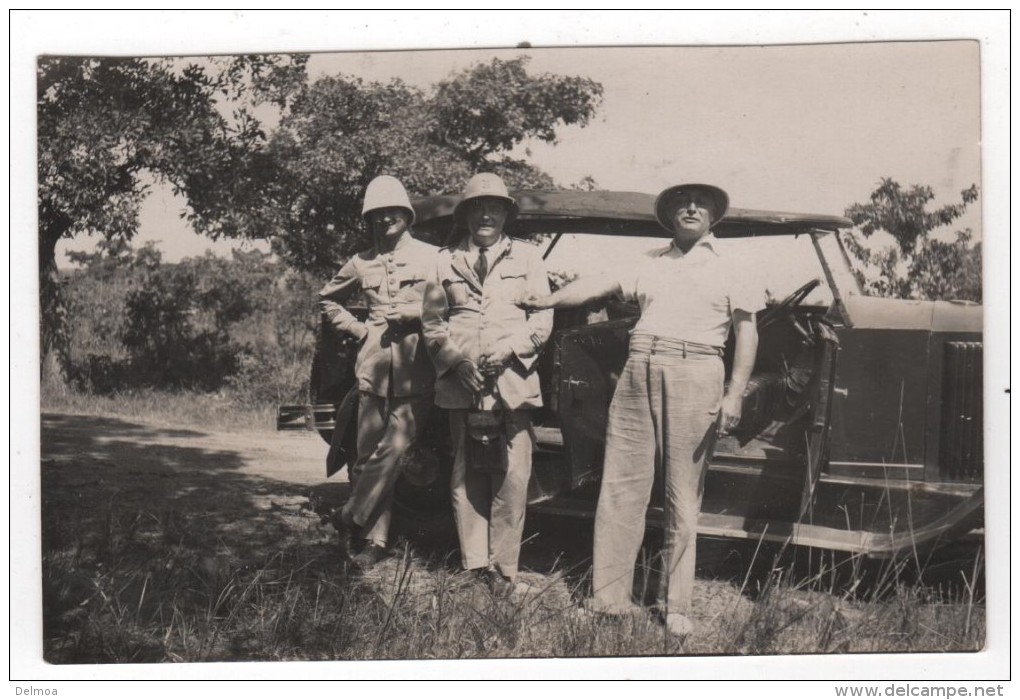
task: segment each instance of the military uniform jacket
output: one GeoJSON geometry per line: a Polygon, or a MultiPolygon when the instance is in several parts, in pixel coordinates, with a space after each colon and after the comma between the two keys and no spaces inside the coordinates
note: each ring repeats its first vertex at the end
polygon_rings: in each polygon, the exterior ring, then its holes
{"type": "Polygon", "coordinates": [[[480,283],[467,258],[468,242],[466,235],[460,244],[440,250],[426,290],[422,316],[423,332],[436,369],[436,404],[445,408],[472,408],[474,404],[471,392],[464,388],[452,370],[460,362],[466,359],[478,364],[480,357],[509,346],[512,352],[511,360],[496,378],[499,396],[507,409],[537,408],[542,405],[538,375],[533,366],[552,329],[553,314],[551,310],[528,312],[516,305],[516,301],[530,294],[543,296],[549,293],[547,273],[538,248],[523,242],[511,240],[490,264],[484,283],[480,283]]]}
{"type": "Polygon", "coordinates": [[[352,257],[319,293],[319,306],[338,330],[363,339],[356,361],[355,372],[359,389],[380,396],[406,397],[427,394],[433,391],[435,372],[421,338],[421,309],[427,278],[433,269],[437,249],[405,233],[391,252],[380,254],[374,248],[352,257]],[[361,292],[368,309],[367,321],[361,324],[344,305],[361,292]],[[386,313],[392,310],[399,312],[400,320],[396,323],[386,321],[386,313]]]}

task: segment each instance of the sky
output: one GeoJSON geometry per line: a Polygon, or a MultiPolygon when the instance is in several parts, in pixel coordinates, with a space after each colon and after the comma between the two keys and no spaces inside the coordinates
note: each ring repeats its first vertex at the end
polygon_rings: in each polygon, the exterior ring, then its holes
{"type": "MultiPolygon", "coordinates": [[[[882,177],[892,177],[904,185],[929,184],[936,191],[936,204],[955,200],[962,189],[981,181],[979,44],[973,40],[790,46],[692,47],[623,47],[505,50],[450,50],[326,53],[313,55],[308,65],[310,79],[341,73],[383,83],[397,78],[424,89],[466,67],[498,57],[530,56],[529,71],[586,77],[603,84],[603,102],[590,125],[561,127],[556,145],[532,140],[515,150],[567,185],[591,175],[600,188],[657,192],[674,183],[694,181],[717,183],[728,191],[735,207],[841,214],[850,203],[865,201],[882,177]]],[[[138,242],[158,240],[167,260],[200,253],[208,247],[224,254],[241,243],[227,240],[216,244],[192,233],[180,216],[185,201],[156,185],[143,207],[138,242]]],[[[969,226],[980,237],[980,212],[975,206],[959,226],[969,226]]],[[[89,248],[95,243],[81,239],[61,243],[60,251],[89,248]]]]}
{"type": "MultiPolygon", "coordinates": [[[[1009,395],[1009,262],[1009,14],[984,12],[628,11],[407,12],[106,11],[12,11],[10,39],[11,246],[7,253],[10,276],[10,394],[30,409],[14,411],[10,433],[12,562],[28,574],[12,577],[10,597],[19,636],[11,650],[11,668],[30,678],[151,679],[152,669],[143,665],[82,669],[47,666],[40,659],[38,580],[38,423],[38,303],[36,275],[34,68],[38,54],[166,55],[468,47],[487,50],[316,56],[313,71],[342,71],[384,81],[395,75],[423,86],[493,52],[485,47],[512,47],[525,40],[535,47],[702,46],[695,49],[528,50],[532,70],[589,76],[603,83],[607,94],[596,121],[585,129],[563,129],[558,146],[532,145],[534,161],[564,183],[591,174],[602,187],[654,192],[679,180],[708,180],[727,188],[735,206],[841,213],[847,204],[864,200],[883,176],[932,185],[943,202],[973,182],[982,185],[983,226],[975,211],[971,225],[982,232],[986,258],[986,323],[986,416],[988,465],[988,492],[989,644],[982,654],[923,656],[699,658],[595,659],[534,664],[488,661],[471,664],[300,664],[162,665],[160,678],[367,678],[526,677],[777,678],[846,678],[849,668],[859,678],[1001,678],[1008,672],[1009,528],[1009,395]],[[979,39],[984,109],[979,113],[977,48],[967,43],[923,43],[933,39],[979,39]]],[[[168,259],[202,252],[210,242],[186,235],[177,219],[181,204],[157,192],[144,206],[139,240],[163,240],[168,259]]],[[[831,682],[755,688],[755,694],[785,698],[831,693],[831,682]]],[[[138,693],[132,685],[107,686],[103,692],[138,693]]]]}

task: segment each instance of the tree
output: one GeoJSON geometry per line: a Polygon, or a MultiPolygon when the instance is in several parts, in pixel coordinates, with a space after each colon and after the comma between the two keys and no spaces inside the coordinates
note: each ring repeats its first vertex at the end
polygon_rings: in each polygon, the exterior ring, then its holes
{"type": "Polygon", "coordinates": [[[875,295],[917,299],[962,299],[981,302],[981,243],[971,245],[973,234],[969,229],[956,232],[955,240],[949,242],[933,237],[935,231],[951,224],[964,214],[968,205],[977,200],[978,190],[975,184],[961,192],[961,201],[929,211],[928,206],[935,196],[929,186],[914,185],[906,190],[891,178],[883,178],[879,186],[871,195],[868,203],[851,205],[845,212],[866,240],[879,231],[889,233],[896,244],[875,253],[852,232],[846,232],[843,239],[848,250],[863,266],[854,272],[863,286],[875,295]],[[875,276],[869,280],[868,271],[875,276]]]}
{"type": "Polygon", "coordinates": [[[303,81],[305,57],[244,56],[197,60],[113,58],[44,57],[37,65],[39,263],[43,352],[63,346],[63,311],[55,276],[55,250],[58,240],[87,232],[101,234],[106,240],[130,240],[137,228],[139,207],[147,192],[147,176],[169,182],[177,193],[187,196],[193,217],[218,217],[219,198],[209,194],[208,183],[229,181],[229,174],[251,171],[244,161],[257,152],[266,135],[247,107],[236,105],[239,99],[284,105],[293,89],[303,81]]]}
{"type": "Polygon", "coordinates": [[[398,80],[383,84],[342,76],[322,77],[297,96],[258,160],[248,161],[255,168],[243,177],[248,190],[236,189],[231,197],[247,206],[232,206],[225,217],[205,223],[206,231],[215,228],[218,235],[271,239],[274,251],[294,267],[326,278],[342,260],[370,244],[360,216],[361,199],[369,180],[380,174],[394,175],[403,182],[412,197],[459,190],[475,171],[497,172],[514,188],[544,188],[554,186],[550,176],[525,161],[511,156],[509,151],[529,138],[555,142],[557,126],[588,123],[601,100],[602,85],[583,78],[527,74],[527,57],[505,61],[497,59],[471,67],[423,92],[398,80]]]}

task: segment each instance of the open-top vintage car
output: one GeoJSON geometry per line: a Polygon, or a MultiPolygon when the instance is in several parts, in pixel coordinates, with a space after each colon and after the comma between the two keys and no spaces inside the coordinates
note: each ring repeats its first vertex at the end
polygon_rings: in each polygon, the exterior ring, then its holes
{"type": "MultiPolygon", "coordinates": [[[[881,556],[949,541],[983,526],[982,309],[971,303],[896,300],[863,296],[837,233],[853,224],[843,217],[733,209],[713,230],[720,241],[754,260],[770,302],[758,313],[759,351],[738,429],[718,441],[706,478],[699,534],[759,539],[881,556]]],[[[611,299],[556,313],[553,333],[538,363],[545,407],[535,415],[536,451],[528,501],[532,508],[554,513],[592,517],[597,497],[609,403],[627,355],[629,335],[639,312],[634,305],[611,299]]],[[[514,192],[521,211],[507,232],[543,246],[553,283],[587,271],[579,260],[594,261],[593,270],[627,264],[627,257],[671,238],[654,220],[652,195],[629,192],[514,192]]],[[[280,407],[278,428],[317,430],[329,444],[327,476],[339,471],[354,455],[357,401],[353,371],[355,346],[323,319],[312,375],[310,405],[280,407]]],[[[451,459],[445,415],[437,409],[423,444],[407,455],[394,500],[401,514],[419,522],[450,517],[448,481],[451,459]]],[[[451,228],[456,196],[436,196],[415,202],[417,236],[440,244],[451,228]]],[[[661,519],[661,496],[654,494],[647,518],[651,524],[661,519]]],[[[730,372],[732,336],[724,360],[730,372]]]]}

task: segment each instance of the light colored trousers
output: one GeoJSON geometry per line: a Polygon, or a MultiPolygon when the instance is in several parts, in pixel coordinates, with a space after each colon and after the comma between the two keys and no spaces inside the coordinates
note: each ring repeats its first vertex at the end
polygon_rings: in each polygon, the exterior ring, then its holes
{"type": "Polygon", "coordinates": [[[450,423],[452,442],[456,451],[451,480],[451,493],[461,552],[462,564],[465,569],[493,568],[506,578],[513,579],[517,572],[532,463],[531,410],[506,411],[504,415],[507,438],[507,471],[474,469],[467,464],[465,449],[466,428],[465,423],[467,410],[450,410],[450,423]]]}
{"type": "Polygon", "coordinates": [[[358,457],[350,472],[352,489],[349,503],[354,521],[363,528],[364,538],[370,542],[384,547],[387,543],[391,519],[393,490],[401,470],[400,459],[420,435],[433,404],[433,395],[410,397],[381,397],[368,392],[360,392],[359,399],[357,446],[358,457]]]}
{"type": "Polygon", "coordinates": [[[703,492],[704,472],[714,446],[717,416],[721,405],[724,373],[720,356],[686,353],[678,342],[644,335],[632,337],[628,360],[618,383],[609,410],[605,457],[594,531],[593,596],[602,607],[631,607],[635,561],[645,533],[645,518],[656,472],[664,475],[664,516],[666,525],[660,575],[659,602],[670,612],[689,613],[694,583],[697,521],[703,492]]]}

